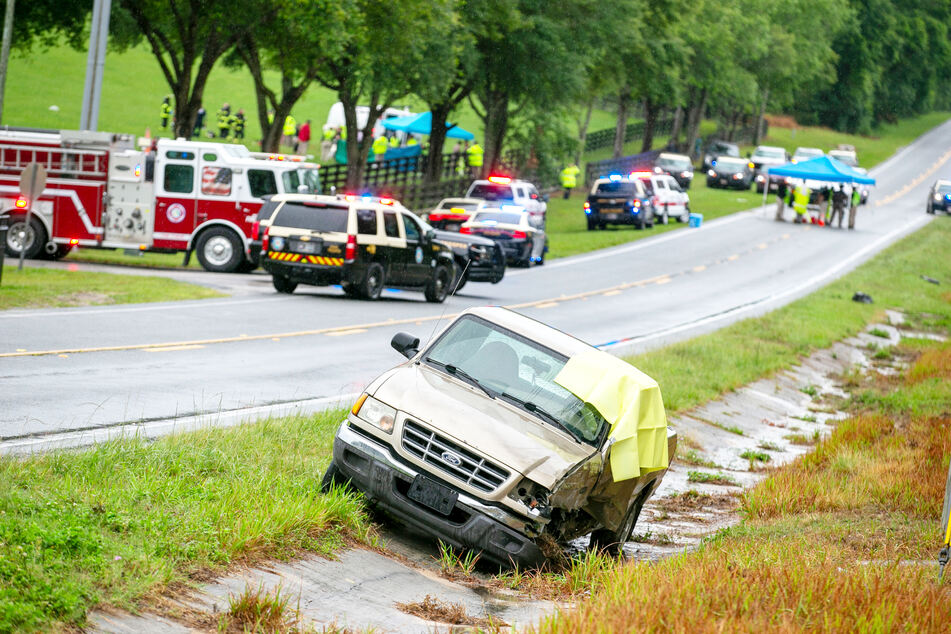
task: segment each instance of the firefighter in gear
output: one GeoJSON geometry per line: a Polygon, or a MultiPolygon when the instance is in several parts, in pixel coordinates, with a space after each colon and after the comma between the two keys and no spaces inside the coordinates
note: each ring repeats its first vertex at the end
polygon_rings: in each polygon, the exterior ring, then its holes
{"type": "Polygon", "coordinates": [[[235,139],[243,139],[246,121],[243,109],[239,109],[237,113],[231,117],[229,121],[232,137],[235,139]]]}
{"type": "Polygon", "coordinates": [[[838,227],[841,228],[845,212],[845,207],[847,206],[849,199],[843,188],[843,185],[840,184],[832,194],[832,210],[831,215],[828,220],[828,224],[830,228],[838,216],[838,227]]]}
{"type": "Polygon", "coordinates": [[[297,133],[296,122],[295,118],[292,115],[288,114],[285,119],[282,130],[282,136],[283,134],[282,143],[285,145],[293,147],[295,143],[294,139],[295,139],[297,133]]]}
{"type": "Polygon", "coordinates": [[[382,161],[385,153],[389,146],[389,144],[385,136],[382,135],[373,140],[372,149],[377,161],[382,161]]]}
{"type": "Polygon", "coordinates": [[[577,177],[581,170],[574,162],[562,169],[560,176],[560,180],[561,184],[564,189],[564,199],[568,199],[572,190],[577,184],[577,177]]]}
{"type": "Polygon", "coordinates": [[[793,208],[796,214],[794,223],[807,223],[807,209],[811,192],[804,182],[800,182],[796,187],[793,193],[793,208]]]}
{"type": "Polygon", "coordinates": [[[477,178],[483,167],[484,151],[482,147],[476,142],[467,149],[467,160],[470,171],[473,178],[477,178]]]}
{"type": "Polygon", "coordinates": [[[852,185],[851,205],[849,210],[848,227],[849,230],[853,230],[855,225],[855,218],[858,207],[861,202],[861,192],[859,187],[856,183],[852,185]]]}
{"type": "Polygon", "coordinates": [[[219,132],[219,137],[223,139],[227,138],[230,130],[230,105],[226,102],[217,110],[216,117],[217,125],[219,132]]]}
{"type": "Polygon", "coordinates": [[[161,125],[162,129],[166,129],[168,125],[172,113],[172,109],[170,104],[171,98],[169,95],[164,98],[160,108],[160,113],[161,125]]]}

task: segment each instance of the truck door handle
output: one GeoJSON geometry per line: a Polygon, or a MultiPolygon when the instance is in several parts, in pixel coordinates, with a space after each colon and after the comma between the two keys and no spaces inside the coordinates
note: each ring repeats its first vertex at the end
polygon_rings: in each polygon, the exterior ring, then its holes
{"type": "Polygon", "coordinates": [[[159,208],[163,208],[167,206],[167,203],[163,202],[158,203],[158,205],[159,208]]]}

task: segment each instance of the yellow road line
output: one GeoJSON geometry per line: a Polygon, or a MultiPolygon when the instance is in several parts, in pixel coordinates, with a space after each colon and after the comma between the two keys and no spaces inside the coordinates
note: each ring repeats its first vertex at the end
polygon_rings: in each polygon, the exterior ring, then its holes
{"type": "Polygon", "coordinates": [[[949,150],[925,171],[920,174],[914,179],[899,190],[882,199],[876,200],[874,204],[876,207],[888,204],[907,194],[913,188],[917,186],[934,173],[951,158],[951,150],[949,150]]]}
{"type": "Polygon", "coordinates": [[[701,272],[707,269],[705,265],[699,265],[694,267],[693,267],[692,271],[695,272],[701,272]]]}
{"type": "Polygon", "coordinates": [[[189,345],[184,345],[170,346],[158,347],[150,348],[145,351],[149,352],[167,352],[191,350],[201,349],[205,347],[204,345],[193,344],[189,345]]]}
{"type": "Polygon", "coordinates": [[[352,328],[347,330],[341,330],[332,332],[324,333],[328,336],[344,336],[362,333],[368,330],[365,328],[352,328]]]}
{"type": "Polygon", "coordinates": [[[734,261],[738,260],[740,256],[736,254],[730,256],[726,259],[729,261],[734,261]]]}
{"type": "Polygon", "coordinates": [[[535,304],[534,308],[545,309],[555,307],[559,305],[559,303],[557,302],[544,302],[546,303],[535,304]]]}
{"type": "Polygon", "coordinates": [[[622,293],[622,291],[618,290],[611,290],[606,292],[605,292],[601,295],[606,296],[613,296],[618,295],[622,293]]]}

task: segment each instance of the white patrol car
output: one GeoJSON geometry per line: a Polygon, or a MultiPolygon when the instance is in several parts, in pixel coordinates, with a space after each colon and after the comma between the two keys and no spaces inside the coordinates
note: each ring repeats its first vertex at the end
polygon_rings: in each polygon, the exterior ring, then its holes
{"type": "Polygon", "coordinates": [[[661,224],[668,224],[670,217],[682,222],[688,222],[690,210],[689,201],[689,196],[671,175],[646,172],[633,172],[630,177],[640,179],[647,190],[648,195],[652,196],[654,216],[661,224]]]}
{"type": "Polygon", "coordinates": [[[533,263],[543,265],[546,248],[546,235],[543,227],[537,224],[527,211],[516,205],[504,205],[497,209],[486,209],[476,212],[460,229],[460,233],[480,236],[494,240],[502,249],[509,264],[528,267],[533,263]]]}
{"type": "Polygon", "coordinates": [[[466,198],[475,198],[501,204],[511,204],[520,206],[532,215],[537,224],[543,225],[547,208],[547,195],[540,195],[536,187],[530,182],[502,176],[489,176],[486,180],[475,180],[470,186],[466,194],[466,198]]]}

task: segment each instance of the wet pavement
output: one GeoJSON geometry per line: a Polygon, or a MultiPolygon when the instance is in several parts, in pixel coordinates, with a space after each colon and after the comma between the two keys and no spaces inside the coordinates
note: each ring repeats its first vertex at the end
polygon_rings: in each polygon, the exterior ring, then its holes
{"type": "MultiPolygon", "coordinates": [[[[890,326],[880,324],[855,337],[813,354],[796,366],[750,384],[670,421],[680,436],[677,456],[656,495],[648,502],[624,551],[632,561],[654,560],[695,548],[704,538],[738,522],[738,494],[765,478],[769,468],[785,464],[809,451],[815,438],[828,436],[844,414],[834,406],[847,396],[840,379],[855,368],[887,374],[895,372],[894,362],[873,360],[876,349],[897,344],[903,336],[926,336],[898,330],[902,315],[889,311],[890,326]],[[722,476],[722,484],[695,482],[691,471],[722,476]],[[747,451],[770,456],[768,462],[740,456],[747,451]]],[[[89,615],[95,632],[182,632],[214,628],[215,615],[228,611],[229,597],[260,588],[290,596],[303,624],[319,628],[331,626],[382,632],[434,632],[460,628],[425,620],[401,611],[396,604],[418,602],[430,595],[443,603],[461,604],[469,616],[500,621],[520,630],[559,608],[558,604],[489,588],[484,571],[468,581],[451,580],[440,573],[437,544],[431,539],[385,521],[381,529],[386,551],[353,548],[342,552],[333,560],[311,555],[289,563],[276,562],[236,571],[163,603],[156,611],[137,615],[102,611],[89,615]]]]}

